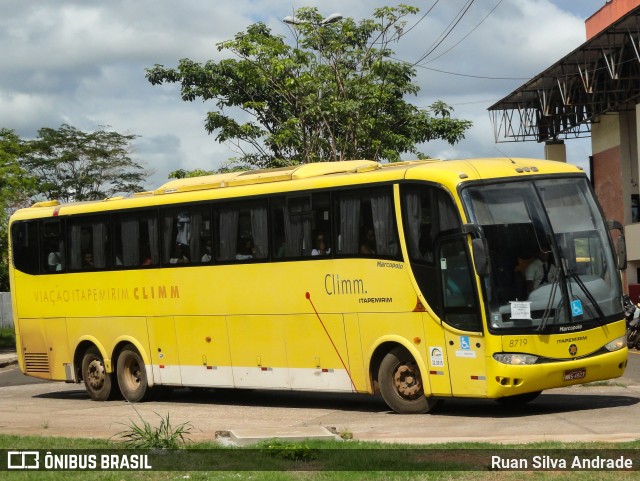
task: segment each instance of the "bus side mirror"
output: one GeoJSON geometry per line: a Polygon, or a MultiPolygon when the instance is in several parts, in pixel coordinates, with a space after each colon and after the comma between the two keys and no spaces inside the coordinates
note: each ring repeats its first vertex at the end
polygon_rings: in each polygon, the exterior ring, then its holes
{"type": "Polygon", "coordinates": [[[472,251],[474,263],[478,276],[487,276],[490,272],[489,251],[486,239],[483,234],[479,226],[474,224],[464,224],[462,229],[465,234],[470,234],[473,236],[472,243],[472,251]]]}
{"type": "Polygon", "coordinates": [[[624,229],[623,225],[619,222],[615,220],[611,220],[607,221],[608,230],[617,230],[620,232],[620,236],[617,238],[616,245],[616,251],[618,263],[618,270],[626,270],[627,266],[627,257],[626,242],[624,234],[624,229]]]}

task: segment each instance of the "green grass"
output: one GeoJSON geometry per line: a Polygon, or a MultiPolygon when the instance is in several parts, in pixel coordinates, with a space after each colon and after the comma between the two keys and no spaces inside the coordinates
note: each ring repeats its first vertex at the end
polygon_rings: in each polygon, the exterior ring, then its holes
{"type": "Polygon", "coordinates": [[[16,344],[15,337],[15,332],[13,328],[8,328],[2,327],[4,328],[0,328],[0,348],[15,348],[16,344]]]}
{"type": "MultiPolygon", "coordinates": [[[[185,444],[192,429],[191,422],[183,423],[176,426],[172,426],[170,420],[170,415],[167,413],[165,417],[155,413],[160,419],[160,424],[156,427],[152,427],[151,423],[142,418],[136,410],[136,412],[140,418],[140,424],[134,421],[129,424],[126,429],[116,434],[115,439],[123,443],[127,448],[138,449],[177,449],[181,447],[185,444]]],[[[136,408],[131,404],[134,409],[136,408]]]]}
{"type": "MultiPolygon", "coordinates": [[[[395,480],[399,481],[466,480],[490,481],[494,480],[519,481],[523,479],[532,481],[561,480],[589,481],[604,480],[630,480],[638,478],[638,472],[590,471],[564,471],[560,472],[542,471],[488,471],[484,461],[470,467],[477,470],[457,471],[466,461],[447,454],[451,449],[482,450],[486,457],[486,452],[500,454],[512,449],[536,449],[551,453],[555,456],[564,449],[579,450],[634,450],[634,460],[640,453],[640,441],[625,443],[567,443],[551,442],[522,445],[500,445],[484,443],[453,443],[441,445],[400,445],[353,441],[344,442],[310,441],[292,443],[270,440],[249,448],[222,448],[216,443],[190,443],[172,459],[190,459],[191,454],[204,450],[208,453],[222,453],[215,458],[220,466],[225,459],[251,459],[260,463],[260,471],[197,471],[197,459],[180,463],[173,463],[171,467],[187,466],[193,470],[118,472],[72,472],[0,472],[1,479],[32,480],[182,480],[196,481],[205,480],[242,480],[261,481],[284,480],[318,481],[333,480],[362,481],[395,480]],[[422,457],[429,459],[429,471],[411,470],[399,471],[412,468],[412,460],[402,456],[412,449],[421,449],[422,457]],[[337,459],[353,463],[348,465],[352,471],[330,471],[325,469],[337,459]],[[388,471],[366,471],[373,464],[383,457],[389,458],[388,471]],[[330,455],[318,454],[318,450],[329,450],[330,455]],[[368,450],[366,457],[355,450],[368,450]],[[298,471],[288,470],[293,465],[298,471]],[[372,455],[371,450],[379,450],[372,455]]],[[[125,453],[141,452],[129,449],[121,442],[105,440],[0,435],[0,449],[22,450],[27,449],[66,450],[102,450],[123,449],[125,453]]],[[[171,451],[169,455],[174,456],[177,451],[171,451]]]]}

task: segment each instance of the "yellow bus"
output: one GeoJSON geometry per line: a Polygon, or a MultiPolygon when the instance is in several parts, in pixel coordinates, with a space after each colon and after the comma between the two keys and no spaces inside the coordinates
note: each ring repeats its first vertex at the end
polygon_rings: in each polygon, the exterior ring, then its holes
{"type": "Polygon", "coordinates": [[[525,403],[548,389],[622,376],[627,360],[620,274],[624,258],[615,248],[607,225],[584,172],[565,163],[520,159],[481,159],[452,161],[414,161],[382,165],[371,161],[327,162],[269,170],[247,171],[171,181],[154,191],[100,201],[63,204],[49,200],[18,211],[10,218],[10,278],[20,367],[27,376],[84,384],[91,399],[102,401],[120,394],[133,403],[174,387],[277,389],[381,394],[390,408],[399,413],[427,413],[439,400],[456,397],[495,399],[508,403],[525,403]]]}

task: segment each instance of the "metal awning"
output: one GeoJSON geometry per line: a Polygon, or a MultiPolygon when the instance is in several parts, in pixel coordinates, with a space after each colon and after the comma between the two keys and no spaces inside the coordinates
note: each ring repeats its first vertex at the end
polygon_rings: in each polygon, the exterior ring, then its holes
{"type": "Polygon", "coordinates": [[[619,112],[634,106],[640,94],[640,7],[637,7],[547,69],[489,108],[496,142],[537,141],[551,141],[590,136],[592,123],[596,121],[598,116],[610,112],[619,112]]]}

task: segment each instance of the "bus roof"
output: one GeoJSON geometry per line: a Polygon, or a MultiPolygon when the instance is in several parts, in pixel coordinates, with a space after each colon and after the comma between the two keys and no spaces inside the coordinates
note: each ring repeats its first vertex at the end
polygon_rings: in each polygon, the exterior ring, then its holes
{"type": "Polygon", "coordinates": [[[426,180],[446,185],[453,189],[462,182],[495,178],[505,178],[524,175],[570,173],[580,173],[580,169],[575,166],[561,162],[518,158],[483,158],[445,161],[435,159],[408,161],[384,164],[367,160],[310,163],[273,169],[250,170],[172,180],[152,191],[137,193],[128,197],[119,196],[100,200],[62,204],[55,200],[38,202],[29,207],[16,212],[12,218],[33,218],[106,211],[221,198],[228,199],[268,193],[285,193],[291,191],[409,179],[416,180],[426,180]]]}

